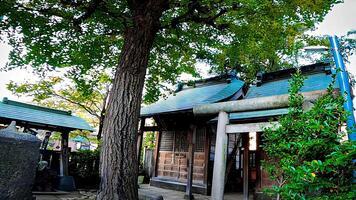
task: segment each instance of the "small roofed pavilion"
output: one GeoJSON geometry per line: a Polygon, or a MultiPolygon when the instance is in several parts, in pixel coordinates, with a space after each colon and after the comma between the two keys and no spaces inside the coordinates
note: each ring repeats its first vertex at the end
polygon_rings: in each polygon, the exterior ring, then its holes
{"type": "Polygon", "coordinates": [[[71,112],[43,107],[19,102],[10,100],[5,97],[0,103],[0,124],[9,124],[13,121],[16,121],[16,125],[22,127],[26,130],[27,129],[40,129],[44,130],[60,132],[61,134],[61,143],[60,166],[60,177],[64,178],[68,176],[68,164],[69,152],[68,143],[69,133],[74,130],[81,130],[94,131],[94,129],[83,119],[77,116],[73,116],[71,112]]]}
{"type": "Polygon", "coordinates": [[[185,191],[184,199],[193,199],[192,192],[208,195],[210,188],[209,166],[210,158],[209,150],[214,128],[208,123],[214,116],[209,116],[197,117],[193,115],[193,109],[195,106],[239,99],[243,97],[246,91],[246,87],[245,82],[240,79],[233,73],[223,75],[197,81],[191,83],[179,84],[174,94],[165,99],[144,107],[141,110],[141,129],[139,137],[138,153],[142,142],[142,136],[144,131],[156,131],[156,147],[154,155],[155,162],[153,175],[150,182],[151,185],[159,187],[185,191]],[[152,117],[157,124],[157,127],[145,127],[145,118],[152,117]]]}

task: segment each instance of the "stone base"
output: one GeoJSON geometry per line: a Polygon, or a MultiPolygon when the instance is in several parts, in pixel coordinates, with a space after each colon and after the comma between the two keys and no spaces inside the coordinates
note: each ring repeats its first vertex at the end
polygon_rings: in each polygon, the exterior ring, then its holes
{"type": "Polygon", "coordinates": [[[74,179],[72,176],[59,176],[58,189],[58,190],[65,191],[75,191],[76,189],[74,179]]]}

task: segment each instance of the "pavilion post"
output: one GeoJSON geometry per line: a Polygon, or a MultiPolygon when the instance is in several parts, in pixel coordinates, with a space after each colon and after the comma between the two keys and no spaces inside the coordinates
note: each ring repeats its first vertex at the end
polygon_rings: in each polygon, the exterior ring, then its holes
{"type": "Polygon", "coordinates": [[[68,131],[61,133],[61,146],[60,163],[60,176],[67,176],[69,175],[68,171],[69,153],[68,147],[69,133],[68,131]]]}
{"type": "Polygon", "coordinates": [[[228,114],[226,112],[220,111],[222,112],[219,112],[217,128],[216,141],[215,151],[214,164],[213,174],[212,191],[212,200],[222,200],[224,199],[224,195],[225,177],[226,169],[227,151],[228,137],[226,133],[226,126],[229,122],[228,114]]]}
{"type": "Polygon", "coordinates": [[[70,131],[63,131],[61,135],[61,145],[60,164],[60,174],[59,178],[58,189],[64,191],[74,191],[75,189],[75,185],[74,178],[71,176],[69,176],[69,172],[68,168],[69,162],[69,150],[68,146],[69,134],[70,131]]]}
{"type": "Polygon", "coordinates": [[[243,200],[248,200],[249,198],[249,190],[248,186],[249,182],[249,135],[248,133],[246,134],[242,134],[243,148],[244,146],[243,155],[243,200]]]}
{"type": "Polygon", "coordinates": [[[188,200],[194,199],[194,197],[192,193],[193,173],[194,171],[194,151],[196,139],[196,127],[194,124],[189,131],[188,136],[189,145],[188,152],[188,167],[186,192],[184,198],[185,199],[190,199],[188,200]]]}

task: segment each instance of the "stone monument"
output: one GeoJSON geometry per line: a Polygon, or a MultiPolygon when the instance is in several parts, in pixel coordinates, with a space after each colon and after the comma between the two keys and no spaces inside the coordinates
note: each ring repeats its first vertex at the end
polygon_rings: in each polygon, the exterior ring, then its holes
{"type": "Polygon", "coordinates": [[[5,129],[0,130],[0,200],[31,200],[33,199],[31,191],[34,183],[36,169],[39,158],[39,149],[41,141],[37,137],[27,133],[21,133],[16,130],[16,124],[14,121],[5,129]]]}

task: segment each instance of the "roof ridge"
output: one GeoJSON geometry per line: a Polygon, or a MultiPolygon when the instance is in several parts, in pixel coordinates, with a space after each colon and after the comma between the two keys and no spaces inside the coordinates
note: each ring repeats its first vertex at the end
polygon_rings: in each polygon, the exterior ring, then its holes
{"type": "MultiPolygon", "coordinates": [[[[244,85],[244,81],[243,81],[236,79],[232,79],[231,82],[226,83],[226,88],[225,86],[222,90],[215,94],[213,94],[209,97],[204,100],[206,102],[212,101],[216,101],[218,98],[218,97],[222,95],[232,88],[237,87],[235,86],[240,84],[244,85]]],[[[242,88],[241,86],[240,90],[242,88]]]]}
{"type": "Polygon", "coordinates": [[[294,67],[286,69],[283,69],[266,73],[260,72],[257,75],[257,81],[256,86],[260,86],[265,83],[285,79],[289,79],[293,73],[294,73],[299,69],[303,75],[308,75],[322,73],[328,74],[332,73],[331,66],[330,68],[330,63],[326,62],[319,62],[313,64],[305,65],[298,67],[294,67]]]}
{"type": "Polygon", "coordinates": [[[53,113],[64,115],[68,115],[72,116],[72,115],[71,111],[58,110],[58,109],[49,108],[41,106],[34,105],[21,102],[10,100],[6,97],[4,97],[2,103],[15,106],[27,108],[43,111],[53,113]]]}

